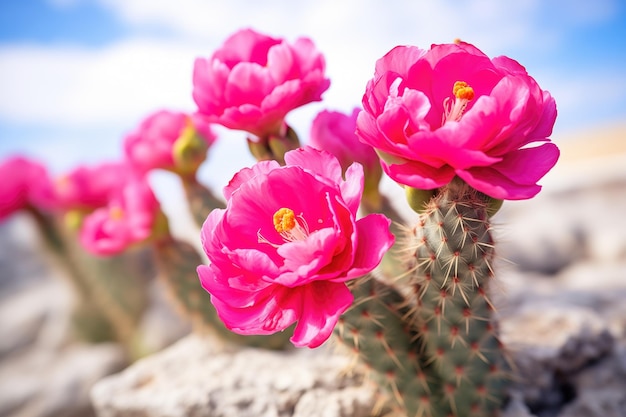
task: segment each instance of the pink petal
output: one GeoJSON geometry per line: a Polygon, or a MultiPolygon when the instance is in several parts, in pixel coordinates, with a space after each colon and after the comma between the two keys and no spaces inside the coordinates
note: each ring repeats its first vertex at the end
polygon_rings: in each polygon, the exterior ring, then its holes
{"type": "Polygon", "coordinates": [[[289,290],[276,286],[272,286],[258,294],[255,304],[242,308],[234,308],[219,298],[211,296],[211,300],[217,311],[220,318],[229,329],[237,333],[245,335],[264,334],[271,334],[285,329],[297,320],[300,307],[299,302],[302,297],[300,289],[289,290]]]}
{"type": "MultiPolygon", "coordinates": [[[[279,275],[279,268],[275,261],[266,253],[256,248],[249,249],[245,248],[229,250],[224,247],[224,252],[228,257],[230,262],[240,268],[262,279],[269,281],[279,275]]],[[[249,287],[248,283],[244,284],[249,287]]]]}
{"type": "Polygon", "coordinates": [[[266,174],[275,169],[280,167],[277,161],[261,161],[254,165],[250,168],[246,167],[237,172],[230,181],[223,191],[224,196],[228,201],[232,195],[241,185],[257,175],[266,174]]]}
{"type": "Polygon", "coordinates": [[[243,270],[229,269],[210,264],[211,265],[201,265],[197,267],[197,271],[201,285],[206,291],[232,308],[244,308],[253,305],[260,297],[259,293],[270,286],[266,283],[262,286],[258,288],[240,289],[231,286],[231,281],[246,281],[242,277],[234,274],[242,274],[243,270]]]}
{"type": "Polygon", "coordinates": [[[427,51],[414,46],[397,46],[392,49],[376,62],[375,67],[375,74],[382,74],[388,72],[395,73],[401,75],[406,74],[407,70],[415,63],[427,53],[427,51]]]}
{"type": "Polygon", "coordinates": [[[463,171],[461,170],[457,171],[457,175],[478,191],[480,191],[487,195],[497,199],[517,200],[533,198],[542,188],[535,184],[518,184],[513,182],[507,177],[490,167],[482,167],[463,171]]]}
{"type": "Polygon", "coordinates": [[[315,273],[324,266],[330,263],[333,257],[337,245],[338,237],[335,231],[331,228],[325,228],[311,233],[305,240],[289,242],[282,244],[277,250],[278,254],[284,258],[284,264],[281,270],[283,272],[272,281],[288,287],[293,287],[303,285],[315,278],[315,273]]]}
{"type": "Polygon", "coordinates": [[[522,184],[534,184],[546,174],[556,163],[559,157],[560,153],[559,149],[552,143],[546,143],[540,146],[530,148],[526,148],[510,152],[505,155],[502,162],[494,164],[493,168],[512,180],[514,182],[522,184]]]}
{"type": "Polygon", "coordinates": [[[364,183],[364,173],[363,166],[358,163],[354,163],[349,166],[345,173],[345,181],[340,181],[340,187],[342,198],[352,214],[356,217],[363,191],[364,183]]]}
{"type": "Polygon", "coordinates": [[[328,152],[318,150],[309,146],[306,146],[286,153],[285,158],[286,165],[290,166],[299,166],[333,182],[336,184],[343,181],[342,174],[342,170],[338,160],[333,155],[328,152]]]}
{"type": "Polygon", "coordinates": [[[353,265],[346,275],[341,280],[345,280],[360,277],[372,271],[381,261],[384,255],[394,243],[394,236],[390,231],[389,227],[391,222],[388,218],[381,214],[372,214],[360,219],[356,222],[358,241],[355,249],[353,265]]]}
{"type": "Polygon", "coordinates": [[[298,75],[297,71],[294,71],[294,59],[291,49],[287,43],[283,43],[272,46],[268,51],[267,66],[269,73],[276,86],[288,80],[294,78],[298,75]]]}
{"type": "Polygon", "coordinates": [[[401,184],[424,190],[435,189],[440,187],[450,182],[455,174],[454,169],[446,165],[439,168],[436,168],[426,164],[418,162],[411,162],[401,165],[394,164],[388,165],[383,162],[383,169],[390,177],[401,184]]]}
{"type": "Polygon", "coordinates": [[[353,300],[353,296],[345,284],[317,281],[302,288],[299,308],[300,310],[298,321],[291,340],[294,345],[298,347],[304,347],[315,348],[319,346],[327,340],[332,332],[339,318],[350,306],[353,300]]]}
{"type": "Polygon", "coordinates": [[[273,89],[275,85],[270,76],[267,68],[254,63],[246,63],[244,62],[236,65],[230,72],[224,95],[225,100],[233,107],[245,104],[250,104],[259,106],[263,100],[273,89]]]}

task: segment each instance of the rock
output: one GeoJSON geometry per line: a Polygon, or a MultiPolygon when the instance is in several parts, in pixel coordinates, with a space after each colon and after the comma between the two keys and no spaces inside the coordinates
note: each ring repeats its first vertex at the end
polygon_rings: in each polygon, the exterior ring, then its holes
{"type": "MultiPolygon", "coordinates": [[[[584,399],[594,384],[580,384],[580,378],[590,372],[594,374],[606,363],[615,363],[615,347],[625,340],[626,318],[624,302],[626,298],[626,281],[623,276],[626,264],[622,261],[609,262],[587,259],[561,271],[557,276],[546,276],[524,272],[513,268],[501,268],[498,282],[505,291],[494,294],[500,320],[501,337],[506,347],[510,349],[516,376],[512,391],[513,396],[527,406],[530,412],[542,417],[556,417],[566,410],[574,416],[587,416],[584,399]]],[[[608,394],[597,397],[614,408],[619,405],[608,394]]],[[[626,381],[621,381],[615,385],[623,392],[626,388],[626,381]]],[[[606,372],[615,375],[617,367],[612,365],[606,372]]]]}
{"type": "Polygon", "coordinates": [[[249,417],[325,416],[329,417],[368,416],[374,405],[373,388],[363,384],[360,375],[349,376],[346,371],[350,361],[344,356],[330,353],[328,349],[310,350],[301,349],[278,352],[259,349],[223,347],[211,337],[192,334],[162,352],[139,361],[121,373],[104,379],[94,386],[91,396],[99,417],[223,417],[237,416],[249,417]]]}
{"type": "Polygon", "coordinates": [[[617,348],[614,354],[592,367],[587,368],[574,378],[573,385],[579,394],[572,403],[565,406],[558,417],[621,417],[626,416],[626,347],[622,346],[617,348]]]}
{"type": "Polygon", "coordinates": [[[174,307],[169,299],[165,289],[161,280],[154,280],[150,283],[149,291],[150,303],[141,320],[138,326],[138,333],[141,339],[142,351],[148,354],[157,352],[170,345],[191,332],[191,324],[189,320],[176,312],[174,307]]]}
{"type": "Polygon", "coordinates": [[[63,275],[43,252],[38,239],[37,231],[28,217],[20,213],[0,225],[0,326],[2,333],[0,340],[0,416],[21,417],[89,417],[94,415],[88,393],[94,383],[106,375],[119,371],[128,364],[124,351],[118,345],[84,345],[72,343],[69,319],[73,301],[72,294],[63,275]]]}
{"type": "Polygon", "coordinates": [[[107,375],[121,370],[127,363],[123,352],[117,345],[109,344],[98,345],[70,346],[58,352],[34,349],[12,358],[11,363],[3,363],[0,369],[0,415],[16,417],[84,417],[93,415],[93,410],[90,403],[88,393],[94,383],[107,375]]]}
{"type": "Polygon", "coordinates": [[[581,188],[567,189],[562,191],[542,194],[531,200],[511,202],[506,202],[501,210],[493,219],[498,243],[498,253],[516,265],[519,269],[548,275],[555,274],[567,267],[584,259],[605,262],[611,262],[626,259],[626,236],[623,232],[623,214],[626,210],[626,184],[623,180],[601,184],[594,184],[581,188]]]}

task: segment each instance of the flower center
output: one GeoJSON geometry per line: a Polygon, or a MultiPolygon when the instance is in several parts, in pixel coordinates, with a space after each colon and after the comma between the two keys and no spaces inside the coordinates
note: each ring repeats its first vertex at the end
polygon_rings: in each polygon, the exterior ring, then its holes
{"type": "Polygon", "coordinates": [[[289,232],[297,226],[295,214],[292,209],[285,208],[281,208],[274,213],[273,217],[273,221],[276,231],[280,233],[289,232]]]}
{"type": "Polygon", "coordinates": [[[463,81],[456,81],[453,87],[453,93],[456,98],[446,98],[443,103],[444,109],[444,114],[442,120],[442,125],[449,121],[459,121],[461,118],[467,106],[469,101],[473,100],[475,94],[473,88],[467,83],[463,81]]]}
{"type": "MultiPolygon", "coordinates": [[[[306,239],[310,233],[308,225],[302,214],[296,215],[294,211],[288,208],[282,207],[273,214],[273,222],[275,230],[280,234],[284,242],[288,242],[306,239]]],[[[262,236],[259,229],[257,233],[259,243],[266,243],[276,247],[277,245],[272,243],[262,236]]]]}
{"type": "Polygon", "coordinates": [[[117,206],[115,206],[110,208],[109,215],[112,220],[119,220],[123,219],[124,215],[124,211],[121,207],[117,206]]]}

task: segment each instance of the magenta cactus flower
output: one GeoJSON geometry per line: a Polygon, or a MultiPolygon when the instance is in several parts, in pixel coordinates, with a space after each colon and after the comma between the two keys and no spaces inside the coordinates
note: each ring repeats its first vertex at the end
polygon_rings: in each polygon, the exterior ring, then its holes
{"type": "Polygon", "coordinates": [[[542,90],[537,83],[518,62],[506,57],[490,58],[471,44],[460,42],[453,44],[433,45],[430,51],[411,46],[397,46],[376,62],[374,78],[368,82],[363,99],[364,111],[360,113],[357,122],[357,133],[362,141],[376,148],[385,172],[398,183],[425,190],[440,188],[457,176],[476,189],[496,199],[525,199],[533,197],[542,188],[536,183],[556,164],[560,150],[549,140],[557,113],[555,101],[549,92],[542,90]]]}
{"type": "Polygon", "coordinates": [[[85,217],[80,228],[79,239],[84,248],[95,255],[106,256],[118,254],[130,247],[149,238],[153,233],[158,217],[161,213],[159,204],[145,176],[127,176],[127,181],[123,187],[119,188],[115,194],[106,205],[97,209],[85,217]]]}
{"type": "Polygon", "coordinates": [[[318,149],[325,150],[334,155],[339,161],[344,170],[354,162],[360,163],[364,168],[367,177],[368,173],[376,174],[380,180],[381,168],[379,158],[372,146],[362,143],[356,134],[356,123],[360,108],[354,108],[351,114],[347,114],[337,111],[324,110],[317,114],[312,123],[310,131],[310,145],[318,149]]]}
{"type": "Polygon", "coordinates": [[[112,198],[127,181],[132,172],[131,166],[124,162],[104,162],[92,166],[80,165],[55,180],[55,190],[60,208],[67,210],[78,210],[88,212],[107,205],[112,198]]]}
{"type": "Polygon", "coordinates": [[[6,218],[15,212],[29,207],[45,211],[54,209],[56,205],[56,199],[50,178],[47,170],[45,166],[33,160],[20,156],[13,156],[0,163],[0,215],[0,220],[6,218]]]}
{"type": "Polygon", "coordinates": [[[208,117],[210,121],[218,123],[231,129],[243,130],[262,138],[272,135],[283,136],[285,128],[284,118],[291,110],[314,101],[320,101],[322,93],[328,89],[330,82],[325,76],[325,60],[309,38],[299,38],[293,43],[259,33],[251,29],[245,29],[235,33],[209,58],[197,58],[194,65],[193,76],[193,97],[198,107],[198,112],[208,117]]]}
{"type": "Polygon", "coordinates": [[[210,263],[197,267],[202,286],[208,291],[220,317],[228,328],[239,334],[269,334],[284,330],[297,321],[291,341],[296,346],[317,347],[327,340],[341,315],[352,303],[353,297],[345,282],[373,271],[395,239],[389,231],[390,221],[381,214],[373,214],[357,220],[356,215],[363,187],[363,172],[360,164],[353,164],[346,171],[344,181],[339,161],[329,153],[306,147],[285,153],[286,166],[281,167],[276,161],[262,161],[250,168],[244,168],[235,175],[224,191],[228,208],[213,210],[202,227],[201,240],[210,263]]]}
{"type": "Polygon", "coordinates": [[[162,169],[184,173],[194,173],[205,158],[207,149],[213,144],[216,138],[208,122],[198,115],[188,115],[182,112],[166,110],[160,110],[152,113],[143,120],[136,129],[127,135],[124,140],[124,149],[127,158],[134,167],[141,172],[147,172],[153,169],[162,169]],[[193,152],[192,158],[185,158],[183,152],[193,152]]]}

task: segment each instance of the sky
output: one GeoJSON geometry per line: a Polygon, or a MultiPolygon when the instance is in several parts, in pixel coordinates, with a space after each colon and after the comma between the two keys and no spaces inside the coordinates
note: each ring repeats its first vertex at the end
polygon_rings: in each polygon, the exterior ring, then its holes
{"type": "MultiPolygon", "coordinates": [[[[626,121],[626,3],[622,0],[521,0],[506,2],[499,0],[454,1],[362,0],[255,0],[0,0],[0,162],[10,155],[23,154],[44,162],[53,173],[62,173],[79,164],[120,158],[122,138],[152,111],[164,108],[193,112],[196,108],[191,97],[191,75],[195,57],[208,57],[231,33],[247,27],[292,41],[299,37],[310,37],[325,56],[331,86],[320,103],[312,103],[292,112],[287,118],[305,143],[312,118],[322,109],[349,111],[360,104],[367,80],[372,77],[375,61],[396,45],[414,45],[427,48],[434,43],[447,43],[459,38],[474,44],[489,56],[506,55],[521,62],[544,89],[550,91],[557,101],[559,114],[552,138],[557,144],[573,133],[600,125],[626,121]]],[[[219,191],[236,171],[252,162],[242,133],[217,129],[220,137],[200,171],[200,180],[219,191]]],[[[159,188],[170,190],[174,180],[159,176],[159,188]]]]}

